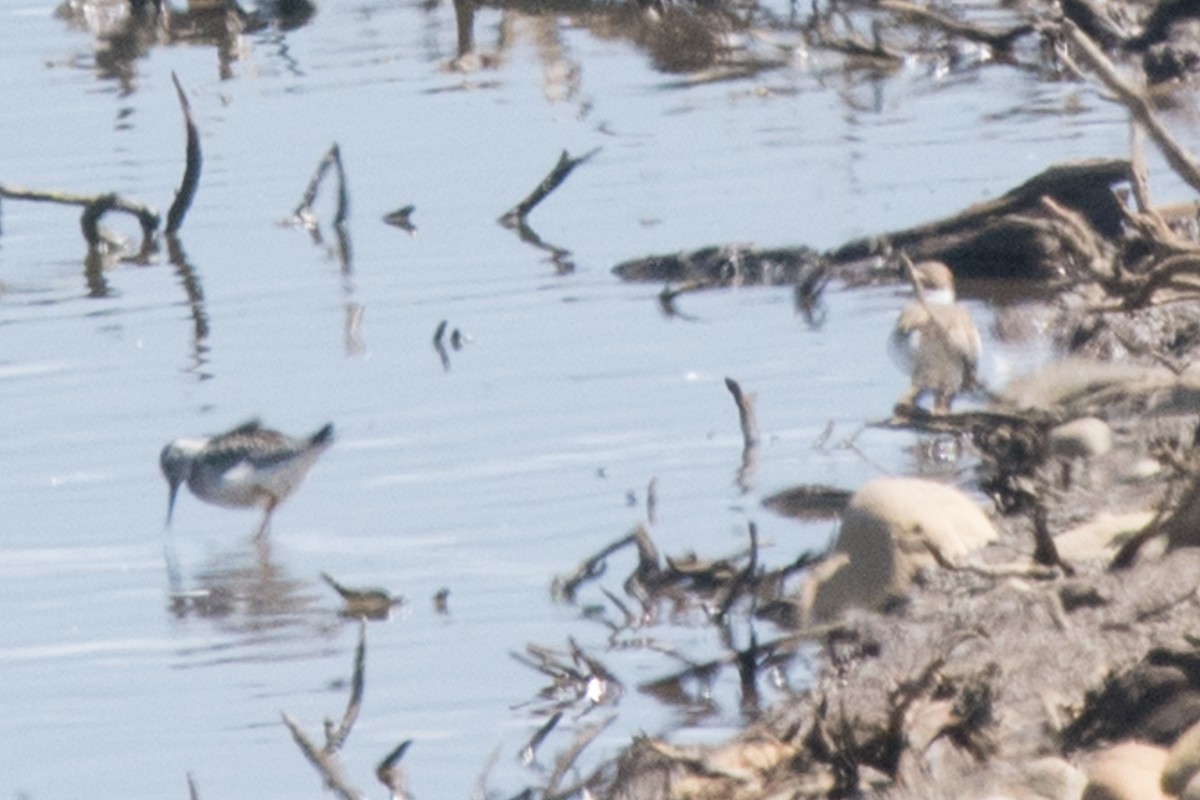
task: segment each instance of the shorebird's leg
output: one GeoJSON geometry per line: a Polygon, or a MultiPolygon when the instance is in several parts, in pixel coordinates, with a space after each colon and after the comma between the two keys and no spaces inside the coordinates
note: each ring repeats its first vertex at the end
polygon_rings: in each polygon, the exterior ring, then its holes
{"type": "Polygon", "coordinates": [[[272,496],[267,501],[263,518],[259,528],[255,536],[256,540],[260,540],[264,539],[269,531],[271,518],[273,512],[278,504],[278,500],[272,496]]]}
{"type": "Polygon", "coordinates": [[[917,408],[919,399],[921,393],[921,389],[914,385],[897,400],[896,408],[905,411],[910,411],[917,408]]]}
{"type": "Polygon", "coordinates": [[[934,411],[935,414],[944,415],[950,413],[953,393],[944,391],[938,391],[935,398],[934,411]]]}

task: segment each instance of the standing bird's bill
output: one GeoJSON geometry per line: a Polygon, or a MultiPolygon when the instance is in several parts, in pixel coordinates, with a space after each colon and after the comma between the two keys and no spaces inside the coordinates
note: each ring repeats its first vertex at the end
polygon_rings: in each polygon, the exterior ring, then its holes
{"type": "Polygon", "coordinates": [[[265,513],[257,534],[261,536],[266,532],[274,509],[297,488],[320,455],[333,443],[333,426],[331,422],[309,437],[294,438],[264,427],[256,418],[214,438],[179,438],[165,446],[160,455],[160,466],[169,487],[167,523],[169,527],[180,486],[186,484],[193,495],[211,504],[236,508],[261,507],[265,513]]]}

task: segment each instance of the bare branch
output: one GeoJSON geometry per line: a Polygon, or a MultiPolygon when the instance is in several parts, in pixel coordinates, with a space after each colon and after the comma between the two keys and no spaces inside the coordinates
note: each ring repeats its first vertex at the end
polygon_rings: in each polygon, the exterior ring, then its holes
{"type": "Polygon", "coordinates": [[[1075,46],[1082,61],[1095,72],[1101,81],[1127,108],[1139,124],[1143,126],[1177,174],[1195,190],[1200,191],[1200,165],[1188,151],[1178,143],[1154,113],[1145,95],[1119,75],[1115,67],[1095,43],[1070,20],[1064,20],[1061,24],[1064,35],[1075,46]]]}
{"type": "Polygon", "coordinates": [[[361,795],[348,784],[336,759],[331,757],[323,751],[319,750],[295,720],[284,712],[281,717],[304,755],[322,775],[328,787],[343,800],[361,800],[361,795]]]}

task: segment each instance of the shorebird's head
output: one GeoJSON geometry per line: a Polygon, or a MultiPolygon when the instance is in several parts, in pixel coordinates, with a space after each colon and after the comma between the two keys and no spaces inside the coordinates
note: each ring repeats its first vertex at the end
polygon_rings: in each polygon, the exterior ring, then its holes
{"type": "Polygon", "coordinates": [[[953,273],[947,265],[940,261],[924,261],[914,265],[912,270],[914,279],[918,285],[926,302],[938,304],[954,304],[956,297],[953,273]]]}
{"type": "Polygon", "coordinates": [[[204,446],[204,440],[178,439],[165,446],[160,455],[160,467],[169,485],[169,497],[166,524],[170,525],[174,505],[179,488],[190,476],[196,456],[204,446]]]}

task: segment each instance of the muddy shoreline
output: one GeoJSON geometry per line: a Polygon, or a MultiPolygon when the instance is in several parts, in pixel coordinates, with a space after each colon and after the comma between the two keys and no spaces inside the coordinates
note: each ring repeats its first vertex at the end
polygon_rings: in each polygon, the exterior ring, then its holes
{"type": "MultiPolygon", "coordinates": [[[[898,255],[945,260],[960,276],[1035,283],[1045,296],[1059,359],[1042,373],[1000,389],[985,412],[936,416],[899,409],[891,424],[968,443],[983,459],[974,487],[989,496],[999,538],[972,563],[1015,568],[995,572],[949,563],[923,572],[904,597],[877,610],[850,610],[833,623],[798,633],[819,648],[814,684],[772,707],[733,741],[713,748],[676,747],[652,738],[635,741],[608,770],[600,795],[624,798],[706,797],[1120,798],[1177,796],[1191,773],[1169,772],[1185,755],[1173,753],[1164,772],[1168,748],[1195,747],[1184,734],[1200,719],[1200,653],[1196,632],[1200,475],[1193,453],[1200,433],[1200,400],[1191,366],[1200,352],[1200,250],[1196,242],[1196,207],[1157,209],[1150,198],[1136,141],[1132,158],[1055,166],[995,200],[943,221],[865,239],[822,254],[805,248],[764,251],[736,245],[637,259],[614,269],[623,279],[666,282],[660,301],[669,313],[682,293],[750,283],[794,284],[798,310],[814,308],[828,279],[851,283],[896,280],[898,255]],[[1103,421],[1112,441],[1097,452],[1057,452],[1046,437],[1055,426],[1083,418],[1103,421]]],[[[1139,35],[1101,35],[1119,10],[1070,3],[1060,36],[1068,53],[1091,66],[1190,183],[1191,156],[1175,146],[1137,83],[1161,85],[1163,60],[1184,65],[1173,37],[1193,24],[1183,4],[1162,3],[1153,10],[1123,7],[1118,13],[1146,19],[1139,35]],[[1120,70],[1138,75],[1130,85],[1082,28],[1103,41],[1120,70]]]]}

